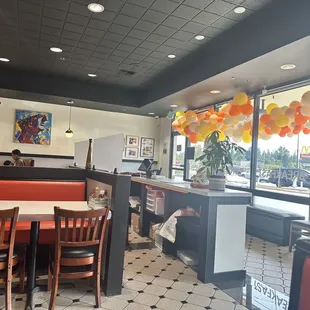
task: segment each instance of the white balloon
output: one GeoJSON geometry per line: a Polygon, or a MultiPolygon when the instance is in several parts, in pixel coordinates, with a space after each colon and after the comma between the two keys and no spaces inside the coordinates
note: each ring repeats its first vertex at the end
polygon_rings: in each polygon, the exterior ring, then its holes
{"type": "Polygon", "coordinates": [[[310,121],[308,121],[305,125],[306,128],[310,129],[310,121]]]}

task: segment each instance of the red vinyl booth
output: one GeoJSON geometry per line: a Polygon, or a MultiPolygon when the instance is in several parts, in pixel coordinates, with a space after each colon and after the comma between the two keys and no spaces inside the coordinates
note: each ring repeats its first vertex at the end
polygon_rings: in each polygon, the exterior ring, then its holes
{"type": "MultiPolygon", "coordinates": [[[[18,180],[0,180],[0,200],[11,200],[34,201],[84,201],[85,199],[86,181],[40,181],[18,180]]],[[[49,244],[53,242],[55,237],[53,230],[55,230],[54,221],[40,222],[40,233],[39,244],[49,244]]],[[[31,222],[17,222],[16,243],[29,243],[30,231],[31,222]]]]}

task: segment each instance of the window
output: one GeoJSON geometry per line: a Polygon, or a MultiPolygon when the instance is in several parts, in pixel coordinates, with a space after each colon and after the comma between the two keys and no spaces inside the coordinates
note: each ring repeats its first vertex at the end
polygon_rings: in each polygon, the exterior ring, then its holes
{"type": "Polygon", "coordinates": [[[194,155],[194,159],[191,159],[187,160],[186,170],[186,179],[189,180],[195,175],[197,171],[200,167],[200,163],[198,162],[196,162],[196,157],[197,158],[203,154],[204,144],[204,142],[198,142],[194,144],[192,143],[190,143],[190,147],[194,147],[195,149],[194,155]]]}
{"type": "Polygon", "coordinates": [[[283,193],[285,194],[310,197],[310,139],[308,126],[310,121],[305,119],[297,120],[296,115],[298,115],[298,103],[305,92],[310,90],[310,86],[306,86],[266,96],[260,98],[260,122],[259,129],[260,133],[258,141],[257,160],[257,168],[259,175],[256,184],[256,189],[283,193]],[[276,125],[281,123],[275,119],[281,114],[281,108],[284,112],[284,115],[288,116],[281,127],[276,125]],[[261,115],[268,113],[274,102],[277,106],[269,113],[265,120],[261,115]],[[290,111],[286,111],[288,106],[292,107],[290,111]],[[267,135],[272,132],[277,133],[270,136],[267,135]],[[284,130],[293,131],[288,133],[284,130]],[[288,122],[286,126],[285,121],[288,122]],[[300,121],[303,123],[301,126],[300,121]],[[286,128],[285,130],[280,128],[286,128]]]}
{"type": "Polygon", "coordinates": [[[173,136],[173,147],[171,175],[172,178],[181,179],[183,180],[184,174],[184,166],[185,156],[186,138],[183,136],[177,134],[173,136]]]}

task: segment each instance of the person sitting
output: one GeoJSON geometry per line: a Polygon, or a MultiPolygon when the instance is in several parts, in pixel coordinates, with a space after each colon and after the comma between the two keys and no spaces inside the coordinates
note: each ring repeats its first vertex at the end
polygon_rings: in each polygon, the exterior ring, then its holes
{"type": "Polygon", "coordinates": [[[12,151],[12,157],[14,160],[15,161],[11,164],[14,166],[25,166],[25,164],[23,160],[21,158],[21,154],[20,150],[16,149],[12,151]]]}

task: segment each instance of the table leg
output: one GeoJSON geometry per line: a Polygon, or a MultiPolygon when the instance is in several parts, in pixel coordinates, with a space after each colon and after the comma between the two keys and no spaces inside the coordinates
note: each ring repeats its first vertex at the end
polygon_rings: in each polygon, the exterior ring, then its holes
{"type": "Polygon", "coordinates": [[[37,249],[39,237],[40,222],[31,222],[30,241],[28,256],[28,260],[27,281],[27,298],[25,308],[27,310],[33,309],[34,308],[33,301],[33,294],[35,290],[36,292],[36,265],[37,249]]]}

